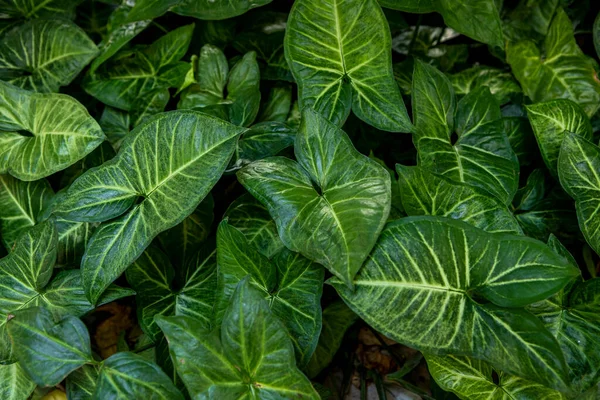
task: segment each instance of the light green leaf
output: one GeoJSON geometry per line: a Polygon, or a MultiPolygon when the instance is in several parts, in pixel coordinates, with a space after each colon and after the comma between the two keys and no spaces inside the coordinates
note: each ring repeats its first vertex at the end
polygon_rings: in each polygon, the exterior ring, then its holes
{"type": "Polygon", "coordinates": [[[28,399],[31,394],[35,389],[36,385],[18,363],[13,363],[8,365],[0,365],[0,380],[3,384],[0,387],[0,397],[4,400],[19,400],[28,399]]]}
{"type": "Polygon", "coordinates": [[[467,400],[502,400],[525,399],[550,400],[566,400],[567,396],[555,390],[545,387],[541,384],[503,373],[498,373],[498,383],[494,383],[492,366],[483,361],[461,356],[440,356],[426,355],[428,369],[432,376],[442,389],[456,393],[459,398],[467,400]]]}
{"type": "Polygon", "coordinates": [[[309,259],[325,266],[350,287],[355,275],[371,250],[388,216],[391,202],[391,182],[389,173],[376,162],[357,152],[345,133],[311,109],[304,109],[302,123],[296,136],[295,151],[298,162],[282,157],[272,157],[252,163],[238,172],[238,179],[248,191],[266,206],[277,225],[279,236],[288,249],[300,253],[309,259]]]}
{"type": "Polygon", "coordinates": [[[600,189],[600,148],[579,135],[567,132],[562,144],[558,161],[558,172],[561,184],[564,189],[575,201],[576,210],[580,229],[588,243],[596,253],[600,253],[600,216],[598,212],[600,208],[600,197],[598,193],[600,189]]]}
{"type": "Polygon", "coordinates": [[[273,314],[283,322],[294,345],[297,364],[301,368],[307,364],[317,344],[321,327],[321,308],[320,303],[325,269],[301,256],[286,249],[277,254],[270,260],[261,254],[249,244],[243,233],[223,220],[220,225],[217,233],[218,263],[219,267],[218,276],[217,303],[215,309],[216,318],[219,323],[239,282],[250,274],[250,281],[268,301],[273,314]]]}
{"type": "Polygon", "coordinates": [[[486,192],[475,187],[451,181],[439,175],[429,172],[421,167],[405,167],[397,163],[396,167],[399,177],[399,184],[403,208],[408,215],[425,215],[442,216],[464,221],[476,227],[489,232],[498,232],[518,234],[522,234],[521,228],[509,209],[503,204],[486,192]]]}
{"type": "Polygon", "coordinates": [[[351,291],[336,278],[331,282],[346,303],[371,326],[389,338],[422,351],[437,354],[462,354],[487,361],[502,371],[527,378],[557,388],[565,388],[566,369],[563,356],[555,339],[534,316],[522,310],[502,307],[520,307],[545,298],[564,287],[579,271],[564,258],[557,255],[543,243],[526,237],[487,233],[463,222],[439,217],[408,217],[388,224],[382,233],[376,246],[354,281],[355,291],[351,291]],[[475,301],[482,298],[491,303],[483,304],[475,301]],[[399,308],[397,299],[404,299],[399,308]]]}
{"type": "Polygon", "coordinates": [[[254,397],[259,398],[281,398],[320,399],[308,380],[295,366],[294,349],[284,326],[271,312],[262,294],[252,287],[246,278],[239,284],[224,318],[222,326],[217,330],[209,332],[206,326],[197,320],[185,317],[158,317],[157,321],[169,341],[169,348],[177,370],[192,397],[214,399],[254,397]]]}
{"type": "Polygon", "coordinates": [[[96,230],[87,247],[82,263],[83,277],[87,295],[91,302],[95,303],[101,294],[144,250],[158,234],[178,224],[193,211],[221,176],[234,150],[237,138],[241,134],[242,129],[207,115],[191,111],[176,111],[157,115],[131,132],[117,156],[100,167],[88,171],[78,178],[68,190],[66,198],[54,212],[67,220],[92,221],[110,221],[102,225],[96,230]],[[133,205],[138,196],[142,201],[133,205]]]}
{"type": "Polygon", "coordinates": [[[2,233],[2,241],[6,249],[10,251],[18,237],[26,230],[35,225],[42,210],[50,204],[51,199],[54,194],[49,184],[45,179],[29,182],[23,182],[9,175],[0,175],[0,230],[2,233]]]}
{"type": "Polygon", "coordinates": [[[86,75],[82,85],[85,91],[107,105],[127,111],[133,110],[136,100],[144,97],[154,90],[165,89],[180,86],[189,67],[186,63],[178,61],[185,55],[189,46],[194,28],[194,23],[176,29],[166,34],[150,45],[135,51],[126,52],[112,58],[95,71],[86,75]]]}
{"type": "Polygon", "coordinates": [[[179,270],[186,270],[176,278],[176,272],[167,256],[156,247],[150,246],[126,271],[127,280],[137,293],[138,319],[143,330],[155,341],[159,338],[160,330],[155,321],[155,315],[162,315],[166,316],[177,315],[189,316],[200,320],[209,325],[213,318],[213,311],[217,281],[216,266],[216,251],[213,247],[200,252],[197,259],[190,258],[186,262],[187,269],[180,266],[179,270]]]}
{"type": "Polygon", "coordinates": [[[97,48],[90,38],[76,25],[66,20],[52,19],[35,19],[19,25],[3,35],[0,41],[0,79],[11,83],[22,88],[39,92],[57,92],[61,86],[68,85],[97,54],[97,48]]]}
{"type": "Polygon", "coordinates": [[[95,390],[99,373],[101,366],[87,364],[82,367],[72,372],[66,379],[66,389],[67,399],[72,400],[90,400],[92,397],[95,390]]]}
{"type": "Polygon", "coordinates": [[[410,13],[427,13],[435,11],[435,0],[378,0],[382,7],[398,10],[410,13]]]}
{"type": "Polygon", "coordinates": [[[184,16],[188,16],[203,20],[222,20],[227,19],[241,15],[252,9],[271,3],[272,0],[182,0],[178,6],[174,7],[171,11],[184,16]]]}
{"type": "Polygon", "coordinates": [[[322,328],[317,346],[306,368],[306,373],[311,379],[317,376],[326,366],[330,364],[334,356],[337,352],[342,342],[344,335],[347,330],[359,317],[341,301],[338,300],[323,310],[322,320],[322,328]]]}
{"type": "Polygon", "coordinates": [[[336,0],[299,0],[294,3],[287,24],[284,44],[286,58],[298,85],[300,108],[311,107],[334,123],[341,126],[352,109],[359,118],[379,129],[394,132],[412,132],[412,127],[398,87],[394,79],[391,62],[391,39],[387,21],[376,0],[349,0],[342,4],[336,0]]]}
{"type": "Polygon", "coordinates": [[[189,216],[176,226],[160,234],[159,239],[163,247],[169,256],[170,260],[176,265],[182,266],[191,258],[195,255],[210,234],[214,218],[214,203],[213,196],[209,193],[189,216]]]}
{"type": "Polygon", "coordinates": [[[564,10],[558,9],[551,24],[543,45],[544,57],[534,42],[529,41],[509,42],[506,49],[507,61],[511,66],[513,73],[523,88],[525,94],[535,103],[564,98],[569,99],[577,103],[584,109],[588,116],[592,116],[600,107],[600,84],[592,60],[581,51],[574,37],[572,24],[564,10]]]}
{"type": "Polygon", "coordinates": [[[184,400],[184,398],[180,391],[176,388],[169,377],[155,364],[144,359],[139,355],[128,352],[121,352],[111,356],[104,362],[99,375],[93,399],[116,399],[123,398],[184,400]]]}
{"type": "Polygon", "coordinates": [[[454,93],[450,82],[441,72],[423,62],[416,60],[413,81],[413,108],[416,132],[413,139],[418,151],[418,165],[452,180],[469,184],[485,190],[505,204],[510,204],[518,185],[519,164],[506,135],[499,105],[486,86],[466,94],[455,107],[454,93]],[[451,134],[454,130],[457,135],[456,141],[451,134]]]}
{"type": "Polygon", "coordinates": [[[560,148],[566,132],[575,133],[589,140],[592,140],[592,127],[588,117],[580,106],[568,99],[560,99],[526,106],[528,116],[537,140],[544,162],[553,175],[557,176],[557,166],[560,148]]]}
{"type": "Polygon", "coordinates": [[[91,152],[104,140],[104,136],[98,124],[81,104],[71,97],[63,94],[42,94],[26,91],[4,82],[0,82],[0,172],[10,174],[21,180],[28,181],[36,180],[50,175],[67,167],[91,152]],[[18,132],[25,131],[25,135],[18,132]]]}
{"type": "Polygon", "coordinates": [[[74,14],[75,8],[82,0],[5,0],[0,6],[0,13],[3,14],[3,18],[23,18],[27,19],[34,18],[54,18],[61,17],[65,19],[73,18],[74,14]]]}
{"type": "Polygon", "coordinates": [[[262,254],[268,258],[272,257],[283,249],[284,245],[278,235],[276,223],[271,217],[266,207],[249,194],[244,194],[234,201],[229,207],[225,213],[224,218],[227,218],[229,225],[233,226],[243,233],[250,244],[262,254]]]}
{"type": "Polygon", "coordinates": [[[68,316],[60,320],[55,320],[51,312],[42,307],[33,307],[9,314],[7,324],[8,332],[14,345],[14,353],[20,364],[34,382],[41,386],[51,386],[59,384],[69,373],[87,363],[93,361],[88,330],[80,319],[72,316],[68,316]]]}
{"type": "Polygon", "coordinates": [[[509,102],[511,97],[522,92],[520,87],[510,72],[506,72],[498,68],[483,66],[475,66],[457,73],[450,75],[450,79],[457,95],[465,95],[486,85],[492,94],[501,105],[509,102]]]}

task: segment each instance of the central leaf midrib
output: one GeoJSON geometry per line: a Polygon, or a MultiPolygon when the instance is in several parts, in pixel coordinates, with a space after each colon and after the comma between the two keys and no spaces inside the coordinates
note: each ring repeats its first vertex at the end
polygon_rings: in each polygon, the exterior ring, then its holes
{"type": "Polygon", "coordinates": [[[471,298],[468,294],[467,290],[450,287],[442,286],[432,285],[421,283],[391,281],[367,280],[363,281],[356,281],[353,283],[358,286],[365,286],[388,287],[398,287],[410,289],[421,290],[439,291],[442,292],[455,293],[458,295],[462,295],[471,298]]]}

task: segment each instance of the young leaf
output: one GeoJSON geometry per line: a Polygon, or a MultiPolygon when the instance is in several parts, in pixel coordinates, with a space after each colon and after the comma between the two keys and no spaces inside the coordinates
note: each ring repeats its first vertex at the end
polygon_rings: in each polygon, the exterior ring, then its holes
{"type": "Polygon", "coordinates": [[[16,362],[8,365],[0,365],[0,382],[4,382],[0,387],[0,397],[4,400],[17,400],[28,399],[34,390],[36,385],[29,377],[27,373],[22,368],[19,363],[16,362]]]}
{"type": "Polygon", "coordinates": [[[506,204],[510,204],[518,185],[519,164],[505,133],[499,104],[486,86],[472,92],[462,98],[456,106],[450,81],[441,72],[417,59],[413,77],[413,108],[416,132],[413,140],[418,151],[418,162],[420,166],[455,181],[471,184],[487,191],[506,204]],[[455,130],[457,135],[457,139],[454,143],[451,134],[455,130]]]}
{"type": "Polygon", "coordinates": [[[564,10],[559,8],[555,15],[544,42],[544,48],[545,54],[543,58],[540,51],[534,42],[527,40],[514,43],[508,43],[506,52],[507,60],[511,66],[513,73],[523,88],[524,92],[534,103],[547,101],[562,98],[567,98],[577,103],[584,109],[588,116],[593,116],[600,106],[600,84],[592,62],[580,49],[575,39],[572,24],[564,10]]]}
{"type": "Polygon", "coordinates": [[[34,307],[21,310],[8,316],[9,320],[7,324],[9,334],[13,343],[14,353],[20,364],[34,382],[41,386],[51,386],[59,384],[70,372],[93,360],[91,353],[90,340],[87,329],[81,320],[72,316],[68,316],[56,322],[51,312],[42,307],[34,307]]]}
{"type": "Polygon", "coordinates": [[[82,262],[82,269],[86,293],[91,302],[95,304],[101,294],[144,250],[159,233],[176,225],[192,212],[220,177],[233,153],[236,141],[242,129],[207,115],[191,111],[176,111],[158,115],[132,131],[115,158],[99,167],[88,171],[79,177],[68,190],[66,198],[54,211],[66,219],[85,221],[104,221],[115,218],[99,227],[91,238],[82,262]],[[139,195],[143,200],[137,204],[133,204],[139,195]]]}
{"type": "Polygon", "coordinates": [[[249,245],[243,233],[224,221],[219,226],[217,234],[218,262],[219,268],[218,277],[217,302],[215,308],[216,319],[219,323],[239,282],[249,274],[250,281],[268,301],[273,314],[283,322],[294,345],[297,363],[300,368],[306,365],[315,349],[321,328],[321,309],[320,304],[324,275],[323,268],[298,254],[285,249],[269,260],[249,245]]]}
{"type": "Polygon", "coordinates": [[[403,208],[408,215],[437,215],[465,221],[478,228],[491,232],[522,234],[522,231],[513,215],[506,206],[484,191],[472,186],[451,181],[439,175],[429,172],[421,167],[406,167],[397,163],[396,167],[399,177],[399,184],[403,208]]]}
{"type": "Polygon", "coordinates": [[[557,176],[557,166],[560,148],[566,132],[577,134],[588,140],[592,140],[592,126],[585,112],[579,105],[568,99],[560,99],[547,102],[530,105],[526,107],[529,119],[533,128],[543,159],[547,166],[554,176],[557,176]]]}
{"type": "Polygon", "coordinates": [[[260,398],[282,398],[319,399],[318,395],[308,380],[296,367],[293,346],[282,323],[272,314],[262,294],[245,279],[240,282],[227,310],[221,328],[215,331],[208,332],[205,325],[194,319],[186,317],[158,317],[157,322],[165,334],[169,342],[169,348],[177,370],[193,398],[224,398],[254,396],[260,398]]]}
{"type": "MultiPolygon", "coordinates": [[[[11,83],[21,88],[38,92],[57,92],[61,86],[68,85],[96,55],[98,51],[92,40],[76,25],[68,21],[57,19],[34,19],[17,26],[2,36],[0,43],[0,79],[11,83]]],[[[63,108],[69,109],[68,105],[63,108]]]]}
{"type": "Polygon", "coordinates": [[[333,274],[351,287],[353,278],[372,248],[388,216],[391,202],[391,181],[388,172],[376,162],[357,152],[345,133],[311,109],[304,109],[302,122],[296,137],[295,152],[298,163],[284,157],[272,157],[252,163],[238,172],[238,179],[248,191],[266,206],[276,223],[281,240],[290,250],[299,252],[308,258],[327,267],[333,274]]]}
{"type": "Polygon", "coordinates": [[[333,358],[340,346],[345,333],[350,326],[358,319],[357,315],[343,302],[338,300],[323,310],[323,318],[322,328],[317,346],[306,368],[307,376],[312,379],[320,373],[326,366],[330,364],[333,358]]]}
{"type": "Polygon", "coordinates": [[[4,82],[0,82],[0,173],[9,173],[20,180],[29,181],[40,179],[68,167],[88,154],[101,144],[105,137],[97,122],[89,114],[85,108],[72,97],[61,94],[42,94],[26,91],[4,82]],[[24,130],[27,134],[19,133],[24,130]]]}
{"type": "Polygon", "coordinates": [[[463,222],[439,217],[408,217],[388,224],[373,251],[354,281],[356,289],[352,292],[338,279],[333,279],[332,283],[347,304],[372,327],[394,340],[425,352],[463,354],[489,362],[503,371],[531,379],[552,387],[564,388],[566,375],[564,359],[555,339],[533,315],[518,309],[505,309],[501,307],[519,307],[545,298],[563,287],[580,272],[564,258],[557,255],[542,243],[526,237],[486,233],[463,222]],[[493,304],[476,303],[476,298],[483,298],[493,304]],[[405,299],[399,307],[397,302],[399,298],[405,299]]]}
{"type": "Polygon", "coordinates": [[[546,387],[538,383],[502,373],[498,373],[499,380],[496,384],[493,379],[493,368],[486,362],[462,356],[442,356],[426,355],[428,369],[435,380],[444,390],[454,392],[460,399],[473,400],[533,399],[546,400],[566,400],[568,397],[560,392],[546,387]]]}
{"type": "Polygon", "coordinates": [[[2,233],[2,241],[6,249],[10,251],[16,240],[19,236],[29,228],[35,225],[42,210],[50,204],[51,199],[54,194],[49,184],[45,179],[31,182],[23,182],[9,175],[0,175],[0,230],[2,233]]]}
{"type": "Polygon", "coordinates": [[[313,108],[337,125],[342,125],[352,109],[359,118],[379,129],[394,132],[412,132],[412,127],[398,87],[394,80],[391,62],[391,39],[388,25],[384,15],[376,0],[349,0],[342,5],[336,0],[299,0],[294,3],[287,24],[284,44],[286,58],[298,85],[300,106],[313,108]]]}
{"type": "Polygon", "coordinates": [[[600,198],[598,194],[600,187],[600,148],[581,136],[571,133],[567,133],[562,144],[558,161],[558,172],[561,184],[564,189],[576,202],[577,217],[581,231],[589,245],[598,253],[600,253],[600,216],[597,212],[600,208],[600,198]]]}
{"type": "Polygon", "coordinates": [[[141,356],[128,352],[120,352],[110,357],[104,362],[100,372],[93,398],[95,399],[114,398],[158,399],[183,400],[184,398],[180,391],[176,388],[171,380],[156,364],[143,359],[141,356]]]}

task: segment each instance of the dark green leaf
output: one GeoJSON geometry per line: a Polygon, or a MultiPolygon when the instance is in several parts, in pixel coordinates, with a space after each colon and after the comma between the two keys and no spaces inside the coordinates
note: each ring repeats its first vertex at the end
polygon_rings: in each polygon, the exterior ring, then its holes
{"type": "Polygon", "coordinates": [[[283,123],[277,122],[262,122],[251,127],[245,132],[239,141],[236,153],[237,157],[234,167],[238,168],[257,160],[277,155],[283,150],[293,145],[295,140],[296,132],[283,123]]]}
{"type": "Polygon", "coordinates": [[[520,87],[510,73],[497,68],[482,66],[476,66],[449,76],[453,86],[456,95],[465,95],[484,86],[488,86],[492,94],[500,104],[504,104],[510,101],[511,97],[522,92],[520,87]]]}
{"type": "Polygon", "coordinates": [[[427,13],[435,11],[435,0],[379,0],[379,3],[384,7],[411,13],[427,13]]]}
{"type": "Polygon", "coordinates": [[[273,0],[182,0],[180,4],[171,10],[175,13],[196,18],[203,20],[221,20],[234,17],[245,13],[251,9],[269,4],[273,0]]]}
{"type": "Polygon", "coordinates": [[[259,89],[260,79],[260,74],[255,52],[249,52],[244,55],[241,60],[234,65],[229,74],[227,86],[227,99],[230,103],[228,107],[229,119],[233,124],[241,126],[249,126],[253,122],[257,115],[259,110],[261,94],[259,89]]]}
{"type": "Polygon", "coordinates": [[[66,388],[67,398],[70,400],[91,400],[95,390],[100,368],[99,366],[87,364],[71,373],[66,380],[66,388]]]}
{"type": "Polygon", "coordinates": [[[67,19],[74,17],[75,7],[83,0],[5,0],[0,6],[0,13],[2,13],[4,18],[23,18],[27,19],[34,18],[52,18],[61,17],[67,19]]]}

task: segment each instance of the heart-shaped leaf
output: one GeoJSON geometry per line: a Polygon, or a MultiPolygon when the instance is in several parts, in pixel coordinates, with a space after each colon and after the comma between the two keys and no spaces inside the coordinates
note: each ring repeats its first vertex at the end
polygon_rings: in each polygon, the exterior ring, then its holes
{"type": "Polygon", "coordinates": [[[487,233],[463,222],[440,217],[408,217],[389,224],[380,236],[378,243],[354,281],[355,292],[335,278],[332,283],[347,304],[370,325],[391,339],[426,352],[460,354],[468,355],[491,363],[502,371],[528,378],[553,387],[564,388],[566,373],[564,358],[555,339],[534,316],[522,310],[502,307],[520,307],[547,297],[564,287],[579,271],[541,242],[525,237],[487,233]],[[477,298],[482,298],[493,304],[477,303],[477,298]]]}
{"type": "Polygon", "coordinates": [[[58,321],[54,319],[52,313],[43,307],[35,307],[25,309],[9,315],[8,332],[14,344],[14,353],[20,364],[35,383],[41,386],[51,386],[59,384],[69,373],[87,363],[93,361],[89,335],[87,329],[82,321],[75,317],[68,316],[58,321]]]}
{"type": "Polygon", "coordinates": [[[412,94],[415,129],[414,142],[418,152],[418,162],[419,166],[458,182],[463,182],[484,189],[506,204],[510,204],[518,185],[519,163],[505,133],[499,104],[486,86],[471,92],[465,96],[456,104],[451,83],[443,74],[433,67],[417,60],[414,68],[412,94]],[[456,140],[451,136],[454,131],[458,134],[456,140]]]}
{"type": "Polygon", "coordinates": [[[391,186],[389,173],[376,162],[357,152],[345,133],[311,109],[304,109],[302,123],[296,136],[295,151],[298,162],[282,157],[272,157],[252,163],[238,172],[238,179],[248,191],[266,206],[277,225],[280,238],[287,247],[324,266],[348,285],[371,250],[388,216],[391,202],[391,186]]]}
{"type": "Polygon", "coordinates": [[[412,127],[398,87],[394,80],[391,61],[391,38],[386,18],[376,0],[348,0],[343,5],[335,0],[298,0],[294,4],[288,19],[284,43],[286,59],[298,85],[300,106],[313,108],[337,125],[342,125],[352,110],[359,118],[381,130],[397,132],[412,132],[412,127]]]}
{"type": "Polygon", "coordinates": [[[600,208],[600,197],[598,193],[600,189],[600,148],[579,135],[567,133],[562,143],[558,163],[558,172],[561,184],[564,189],[576,202],[577,217],[581,231],[589,244],[596,252],[600,254],[600,216],[597,212],[600,208]]]}
{"type": "Polygon", "coordinates": [[[532,126],[543,158],[546,165],[553,175],[557,176],[557,166],[560,148],[566,132],[575,133],[589,140],[592,140],[592,126],[584,110],[576,103],[567,99],[560,99],[526,106],[528,116],[532,126]]]}
{"type": "Polygon", "coordinates": [[[577,103],[584,109],[588,116],[593,116],[600,106],[600,83],[596,74],[592,60],[583,53],[576,42],[573,31],[573,26],[564,10],[559,8],[555,14],[544,42],[544,57],[534,42],[527,40],[514,43],[509,42],[506,51],[507,62],[511,65],[513,73],[523,88],[524,92],[534,103],[547,101],[562,98],[567,98],[577,103]]]}
{"type": "Polygon", "coordinates": [[[20,400],[29,398],[29,397],[36,387],[36,384],[30,379],[28,375],[17,362],[7,365],[0,365],[0,382],[4,382],[0,387],[0,397],[4,400],[20,400]]]}
{"type": "Polygon", "coordinates": [[[399,177],[399,184],[403,207],[407,215],[425,215],[442,216],[465,221],[478,228],[491,232],[499,232],[521,234],[521,229],[513,215],[506,206],[484,191],[478,188],[452,181],[419,167],[406,167],[397,163],[396,167],[399,177]]]}
{"type": "Polygon", "coordinates": [[[216,318],[219,323],[239,282],[250,274],[250,281],[268,301],[273,314],[281,320],[287,329],[294,346],[298,366],[302,368],[307,364],[316,347],[321,329],[321,308],[320,303],[325,269],[298,254],[285,249],[269,260],[250,245],[243,233],[224,221],[220,225],[217,233],[218,275],[217,303],[215,309],[216,318]]]}
{"type": "Polygon", "coordinates": [[[115,218],[99,227],[91,238],[82,262],[83,278],[87,296],[94,304],[101,294],[144,250],[159,233],[176,225],[192,212],[220,177],[233,153],[236,141],[243,129],[201,113],[176,111],[158,115],[132,131],[115,158],[99,167],[86,172],[71,185],[65,199],[54,211],[66,219],[85,221],[104,221],[115,218]],[[140,195],[143,200],[134,206],[135,201],[140,195]]]}
{"type": "Polygon", "coordinates": [[[462,356],[440,356],[426,355],[427,367],[435,381],[445,390],[457,394],[459,398],[471,400],[512,399],[523,399],[566,400],[568,397],[560,392],[546,387],[538,383],[503,373],[497,373],[498,382],[494,382],[494,371],[491,365],[483,361],[462,356]]]}
{"type": "Polygon", "coordinates": [[[239,283],[226,312],[220,329],[209,332],[206,325],[197,320],[187,317],[158,317],[157,322],[165,334],[169,342],[169,348],[177,370],[192,397],[197,398],[241,398],[252,395],[259,398],[282,398],[319,399],[318,395],[308,380],[296,367],[293,347],[285,328],[281,322],[272,314],[266,301],[261,293],[250,284],[247,278],[239,283]]]}
{"type": "Polygon", "coordinates": [[[69,166],[84,157],[102,143],[104,135],[98,124],[81,104],[69,96],[61,94],[42,94],[26,91],[4,82],[0,82],[0,172],[10,174],[21,180],[28,181],[36,180],[48,176],[69,166]],[[19,131],[28,132],[22,135],[19,131]]]}

